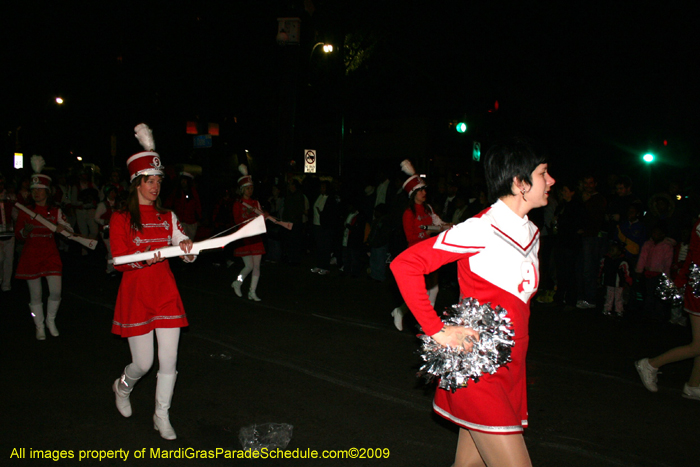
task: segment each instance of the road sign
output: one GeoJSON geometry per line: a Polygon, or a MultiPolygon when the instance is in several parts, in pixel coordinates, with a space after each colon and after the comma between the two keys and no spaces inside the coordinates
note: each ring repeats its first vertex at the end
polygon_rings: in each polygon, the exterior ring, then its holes
{"type": "Polygon", "coordinates": [[[201,135],[197,136],[194,136],[193,141],[194,139],[194,143],[193,145],[195,149],[202,148],[211,148],[212,146],[212,139],[211,135],[201,135]]]}
{"type": "Polygon", "coordinates": [[[481,151],[481,146],[480,142],[474,141],[473,144],[473,160],[476,161],[480,161],[481,151]]]}
{"type": "Polygon", "coordinates": [[[316,173],[316,150],[306,149],[304,152],[304,173],[316,173]]]}

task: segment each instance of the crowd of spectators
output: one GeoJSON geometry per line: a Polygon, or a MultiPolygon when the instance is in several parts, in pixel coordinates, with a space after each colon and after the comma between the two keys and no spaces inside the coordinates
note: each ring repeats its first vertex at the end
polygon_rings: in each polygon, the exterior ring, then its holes
{"type": "MultiPolygon", "coordinates": [[[[683,325],[683,315],[655,298],[653,290],[662,272],[672,278],[687,253],[692,223],[699,211],[696,201],[675,182],[644,200],[635,193],[633,180],[625,176],[609,176],[603,184],[591,173],[576,179],[558,178],[548,206],[531,212],[530,216],[540,229],[541,240],[539,293],[536,300],[542,304],[559,304],[566,308],[597,309],[614,316],[630,313],[653,320],[668,320],[683,325]]],[[[265,212],[279,220],[291,224],[291,229],[268,222],[263,261],[300,267],[305,256],[313,258],[311,269],[303,273],[327,275],[335,268],[340,275],[383,282],[392,279],[387,264],[408,245],[400,222],[409,202],[401,187],[406,177],[397,169],[379,170],[361,182],[312,175],[290,174],[282,177],[257,180],[256,197],[265,212]]],[[[128,190],[128,183],[121,171],[115,169],[99,180],[91,170],[81,169],[55,176],[54,199],[76,231],[90,238],[100,237],[108,246],[108,220],[112,210],[118,209],[128,190]]],[[[164,205],[173,209],[194,240],[199,240],[233,227],[232,207],[238,195],[234,180],[205,199],[198,194],[199,177],[183,172],[171,176],[162,193],[164,205]]],[[[429,205],[444,222],[457,224],[489,207],[485,186],[470,177],[429,177],[427,192],[429,205]]],[[[16,201],[26,200],[28,176],[15,181],[2,179],[1,190],[8,211],[16,201]]],[[[441,285],[456,286],[455,268],[445,267],[440,274],[441,285]]],[[[217,255],[214,265],[232,266],[236,259],[228,248],[217,255]]],[[[3,245],[11,238],[11,217],[5,213],[3,245]]],[[[117,275],[107,262],[106,271],[111,277],[117,275]]],[[[4,278],[3,290],[10,287],[8,278],[4,278]]],[[[69,247],[61,240],[61,249],[69,247]]],[[[13,245],[18,255],[20,245],[13,245]]]]}

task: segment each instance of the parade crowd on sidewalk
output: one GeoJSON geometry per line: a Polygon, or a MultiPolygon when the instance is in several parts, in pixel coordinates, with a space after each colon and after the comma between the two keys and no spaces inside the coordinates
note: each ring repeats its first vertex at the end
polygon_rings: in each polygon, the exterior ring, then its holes
{"type": "MultiPolygon", "coordinates": [[[[389,265],[404,251],[484,213],[501,205],[489,198],[487,186],[478,176],[420,176],[409,160],[398,162],[359,179],[286,173],[278,177],[260,176],[240,164],[240,177],[232,177],[231,182],[205,191],[213,196],[200,196],[201,184],[207,183],[200,173],[161,170],[157,152],[146,152],[159,170],[135,173],[130,161],[128,173],[114,167],[105,177],[92,167],[81,166],[49,176],[41,173],[42,164],[31,175],[18,170],[15,177],[0,177],[0,287],[3,294],[29,292],[29,313],[35,324],[37,341],[59,336],[62,260],[77,263],[98,256],[104,260],[104,280],[126,280],[128,275],[135,291],[145,287],[130,266],[113,267],[112,253],[129,254],[150,237],[144,234],[133,239],[134,231],[124,227],[124,216],[144,216],[140,229],[161,225],[161,216],[172,215],[163,225],[173,232],[165,239],[157,238],[157,246],[178,245],[186,252],[194,242],[227,232],[262,214],[267,220],[267,233],[233,242],[212,255],[207,265],[230,277],[232,300],[264,301],[267,294],[279,294],[292,283],[294,274],[342,276],[346,281],[377,281],[394,297],[395,309],[385,310],[385,322],[402,332],[410,312],[389,265]],[[271,285],[260,280],[266,267],[291,267],[290,284],[271,285]],[[14,204],[26,205],[58,227],[52,232],[14,204]],[[70,241],[73,234],[98,243],[94,250],[70,241]],[[45,278],[49,293],[45,308],[41,281],[45,278]]],[[[696,314],[686,306],[661,300],[656,292],[661,280],[687,275],[688,262],[697,255],[699,206],[696,188],[672,180],[644,200],[636,194],[634,181],[628,176],[609,173],[601,179],[588,172],[577,178],[558,177],[555,186],[550,176],[545,199],[524,216],[537,230],[539,271],[533,271],[536,306],[601,313],[610,319],[643,320],[686,328],[690,321],[695,340],[687,348],[635,363],[645,387],[655,393],[658,366],[684,358],[695,358],[700,341],[696,314]]],[[[132,334],[134,323],[114,321],[118,334],[129,339],[133,360],[113,386],[119,413],[130,416],[129,393],[154,362],[153,340],[156,335],[161,349],[170,349],[170,355],[161,355],[154,426],[166,440],[177,437],[167,418],[175,380],[179,328],[188,325],[181,303],[173,313],[181,321],[157,321],[140,335],[132,334]]],[[[461,279],[456,262],[446,262],[423,276],[431,309],[441,288],[456,298],[461,279]]],[[[700,400],[700,369],[695,370],[683,392],[684,397],[700,400]]],[[[173,296],[179,298],[170,267],[157,270],[170,281],[173,296]]],[[[147,270],[164,259],[156,256],[143,265],[147,270]]],[[[315,293],[333,293],[320,287],[315,293]]]]}

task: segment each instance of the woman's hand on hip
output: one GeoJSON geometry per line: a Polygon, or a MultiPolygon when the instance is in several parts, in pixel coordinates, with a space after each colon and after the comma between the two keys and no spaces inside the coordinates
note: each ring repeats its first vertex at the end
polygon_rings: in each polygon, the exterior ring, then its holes
{"type": "Polygon", "coordinates": [[[473,345],[473,343],[479,340],[479,333],[473,329],[462,326],[447,325],[435,334],[431,336],[437,343],[444,346],[448,346],[452,348],[457,348],[461,347],[465,352],[471,352],[473,345]]]}

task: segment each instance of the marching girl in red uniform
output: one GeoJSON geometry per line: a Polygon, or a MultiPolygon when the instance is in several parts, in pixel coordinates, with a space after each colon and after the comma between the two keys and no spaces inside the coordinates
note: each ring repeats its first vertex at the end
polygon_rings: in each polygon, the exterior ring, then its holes
{"type": "MultiPolygon", "coordinates": [[[[234,251],[234,255],[243,259],[244,267],[231,285],[238,297],[242,297],[241,287],[246,277],[251,273],[251,282],[248,293],[248,300],[258,301],[262,300],[256,295],[256,289],[259,281],[261,258],[265,251],[262,234],[239,240],[239,246],[234,251]]],[[[252,177],[248,173],[246,165],[240,165],[239,169],[243,176],[238,179],[239,195],[233,206],[233,216],[235,225],[258,216],[262,211],[259,201],[252,199],[254,189],[252,177]]]]}
{"type": "Polygon", "coordinates": [[[528,344],[529,303],[538,286],[538,267],[539,231],[527,216],[529,210],[547,205],[550,188],[556,182],[547,172],[547,163],[525,143],[516,141],[491,148],[486,158],[485,171],[491,199],[498,200],[479,214],[432,239],[421,242],[407,249],[390,264],[407,304],[427,335],[432,336],[439,344],[471,350],[470,337],[478,339],[478,332],[462,326],[444,325],[431,305],[426,294],[424,276],[450,262],[457,261],[460,295],[506,309],[515,333],[510,363],[493,374],[483,375],[478,382],[470,381],[468,386],[453,391],[437,388],[433,405],[435,413],[458,425],[460,430],[454,467],[483,465],[494,466],[530,466],[531,462],[522,434],[523,429],[527,424],[527,410],[525,361],[528,344]]]}
{"type": "MultiPolygon", "coordinates": [[[[692,287],[688,286],[685,290],[684,299],[684,309],[689,315],[692,333],[692,340],[690,344],[671,349],[653,358],[645,358],[634,362],[644,385],[650,392],[658,392],[657,377],[660,368],[667,364],[692,358],[693,364],[689,380],[685,383],[682,395],[686,398],[700,401],[700,298],[694,295],[692,287]]],[[[700,266],[700,219],[694,225],[686,259],[675,280],[676,286],[685,287],[689,279],[689,274],[691,263],[700,266]]]]}
{"type": "MultiPolygon", "coordinates": [[[[426,202],[427,196],[426,190],[427,186],[419,176],[415,174],[415,170],[409,160],[404,160],[401,164],[402,170],[410,177],[402,184],[409,197],[408,208],[403,212],[402,223],[408,246],[408,248],[452,226],[452,224],[445,223],[440,218],[426,202]],[[439,227],[439,230],[428,230],[428,227],[439,227]]],[[[426,276],[426,284],[431,305],[434,306],[439,289],[437,271],[426,276]]],[[[392,314],[395,326],[399,331],[403,330],[403,317],[407,310],[405,305],[393,309],[392,314]]]]}
{"type": "MultiPolygon", "coordinates": [[[[180,328],[189,325],[170,265],[159,253],[155,253],[152,259],[142,262],[120,265],[115,268],[123,273],[116,304],[112,328],[112,333],[128,338],[132,361],[124,370],[120,378],[113,382],[117,408],[124,417],[129,417],[132,413],[129,397],[134,385],[151,368],[154,358],[154,334],[158,344],[158,359],[159,367],[156,386],[156,406],[153,418],[154,427],[164,439],[171,440],[176,439],[176,434],[169,420],[169,410],[177,375],[176,367],[180,328]]],[[[132,155],[127,162],[131,178],[126,208],[113,213],[110,222],[110,237],[112,256],[117,257],[156,249],[178,244],[185,254],[191,250],[192,242],[184,233],[175,214],[161,207],[159,195],[164,172],[158,154],[153,151],[154,147],[150,129],[143,123],[135,128],[138,139],[147,151],[132,155]]],[[[184,256],[185,261],[190,262],[193,257],[184,256]]]]}
{"type": "Polygon", "coordinates": [[[101,236],[107,250],[106,261],[107,259],[106,274],[111,276],[116,274],[115,268],[111,262],[112,259],[109,235],[109,224],[112,213],[116,210],[118,206],[117,202],[118,190],[114,184],[108,184],[103,187],[104,200],[98,203],[95,213],[94,220],[98,224],[101,236]]]}
{"type": "MultiPolygon", "coordinates": [[[[62,284],[62,265],[53,232],[20,209],[15,228],[15,238],[24,245],[14,278],[27,280],[30,294],[29,306],[36,328],[36,339],[45,340],[45,325],[52,336],[60,336],[55,321],[61,300],[62,284]],[[49,290],[49,295],[46,308],[46,321],[44,315],[41,278],[46,277],[49,290]]],[[[36,173],[32,176],[30,184],[30,193],[33,203],[29,202],[27,207],[47,220],[57,226],[56,233],[66,230],[71,231],[69,224],[61,210],[54,206],[50,191],[51,178],[43,174],[39,173],[45,164],[42,156],[32,156],[32,165],[36,173]]]]}

